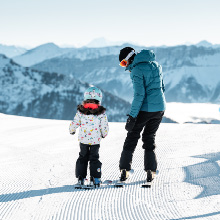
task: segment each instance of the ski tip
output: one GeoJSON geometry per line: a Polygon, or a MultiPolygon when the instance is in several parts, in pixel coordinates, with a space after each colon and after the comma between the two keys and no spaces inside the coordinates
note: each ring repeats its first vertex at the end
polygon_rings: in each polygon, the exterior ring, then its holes
{"type": "Polygon", "coordinates": [[[123,188],[125,186],[121,185],[116,185],[113,187],[118,188],[123,188]]]}
{"type": "Polygon", "coordinates": [[[142,188],[151,188],[151,185],[142,185],[142,188]]]}
{"type": "Polygon", "coordinates": [[[123,188],[124,186],[124,184],[115,184],[114,187],[117,188],[123,188]]]}
{"type": "Polygon", "coordinates": [[[101,184],[108,184],[106,185],[111,184],[114,182],[111,180],[106,180],[101,184]]]}

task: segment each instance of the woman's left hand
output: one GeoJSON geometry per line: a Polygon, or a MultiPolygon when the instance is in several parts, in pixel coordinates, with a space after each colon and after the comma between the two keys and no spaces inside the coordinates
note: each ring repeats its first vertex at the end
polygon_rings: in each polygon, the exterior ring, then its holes
{"type": "Polygon", "coordinates": [[[133,128],[137,119],[138,118],[133,118],[132,116],[128,115],[128,118],[126,123],[125,128],[128,132],[132,131],[133,128]]]}

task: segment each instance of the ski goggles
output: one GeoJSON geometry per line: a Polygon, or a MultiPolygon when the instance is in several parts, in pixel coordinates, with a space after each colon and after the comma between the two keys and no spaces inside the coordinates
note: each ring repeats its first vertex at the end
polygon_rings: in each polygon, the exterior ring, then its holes
{"type": "Polygon", "coordinates": [[[126,58],[122,60],[119,64],[120,66],[125,67],[127,66],[128,62],[128,61],[132,56],[135,52],[133,49],[126,57],[126,58]]]}

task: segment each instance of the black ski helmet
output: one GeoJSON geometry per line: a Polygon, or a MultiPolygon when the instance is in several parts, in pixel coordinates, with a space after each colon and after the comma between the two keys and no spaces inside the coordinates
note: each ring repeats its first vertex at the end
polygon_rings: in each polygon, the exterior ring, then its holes
{"type": "MultiPolygon", "coordinates": [[[[127,55],[132,51],[136,51],[131,47],[126,47],[120,50],[119,59],[120,62],[127,57],[127,55]]],[[[134,58],[136,54],[133,54],[131,58],[128,60],[133,61],[134,58]]]]}

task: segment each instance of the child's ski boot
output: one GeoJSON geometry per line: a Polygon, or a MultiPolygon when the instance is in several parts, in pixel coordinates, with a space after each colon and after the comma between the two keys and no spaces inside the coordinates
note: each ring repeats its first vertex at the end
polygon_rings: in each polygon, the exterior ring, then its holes
{"type": "Polygon", "coordinates": [[[78,182],[75,186],[75,189],[82,189],[83,188],[85,179],[83,177],[79,176],[78,178],[78,182]]]}
{"type": "Polygon", "coordinates": [[[96,187],[94,188],[100,187],[101,183],[101,178],[93,178],[94,187],[96,187]]]}
{"type": "Polygon", "coordinates": [[[95,188],[100,187],[101,183],[101,179],[99,178],[95,178],[91,176],[90,178],[90,182],[87,186],[86,184],[86,189],[91,189],[95,188]]]}

